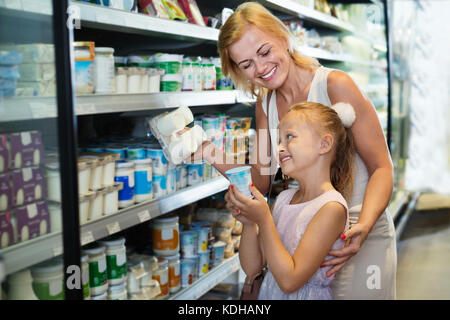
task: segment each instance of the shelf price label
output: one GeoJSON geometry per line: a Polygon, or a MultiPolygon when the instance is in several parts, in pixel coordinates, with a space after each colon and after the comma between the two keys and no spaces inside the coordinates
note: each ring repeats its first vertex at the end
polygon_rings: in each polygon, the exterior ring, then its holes
{"type": "Polygon", "coordinates": [[[106,227],[108,231],[109,235],[111,235],[117,233],[121,231],[120,227],[119,222],[116,221],[116,222],[108,224],[106,227]]]}
{"type": "Polygon", "coordinates": [[[144,211],[138,213],[138,216],[139,220],[141,223],[147,221],[151,219],[150,212],[148,210],[144,210],[144,211]]]}
{"type": "Polygon", "coordinates": [[[95,241],[92,231],[87,231],[83,233],[82,232],[81,239],[81,245],[83,246],[87,244],[95,241]]]}

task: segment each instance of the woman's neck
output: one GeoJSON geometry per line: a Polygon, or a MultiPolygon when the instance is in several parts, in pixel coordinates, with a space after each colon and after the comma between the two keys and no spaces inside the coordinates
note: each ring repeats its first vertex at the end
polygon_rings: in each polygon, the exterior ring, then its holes
{"type": "Polygon", "coordinates": [[[305,95],[307,98],[307,93],[309,90],[310,85],[314,76],[314,73],[317,67],[313,67],[312,69],[308,69],[298,66],[293,60],[290,65],[288,75],[283,85],[276,90],[277,96],[281,97],[285,102],[289,105],[301,100],[306,100],[305,95]]]}

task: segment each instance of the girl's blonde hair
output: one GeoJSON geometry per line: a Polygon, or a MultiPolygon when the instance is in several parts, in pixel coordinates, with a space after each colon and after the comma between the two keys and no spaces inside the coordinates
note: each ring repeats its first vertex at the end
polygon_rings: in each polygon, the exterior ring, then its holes
{"type": "Polygon", "coordinates": [[[304,102],[295,104],[290,108],[289,112],[294,112],[300,116],[305,121],[312,126],[321,134],[329,133],[333,135],[334,139],[334,147],[333,145],[334,158],[331,164],[330,180],[335,189],[342,194],[347,201],[350,201],[353,190],[354,166],[354,158],[355,148],[350,128],[346,129],[343,124],[337,113],[331,108],[315,102],[304,102]]]}
{"type": "Polygon", "coordinates": [[[221,60],[223,72],[225,76],[230,77],[236,87],[245,92],[250,93],[260,99],[267,94],[267,89],[250,82],[231,58],[228,51],[228,47],[242,37],[248,25],[252,25],[265,32],[275,38],[285,40],[289,47],[288,49],[291,57],[297,65],[306,68],[310,68],[314,65],[320,65],[316,59],[301,54],[296,47],[296,40],[292,34],[282,22],[263,6],[255,2],[245,2],[238,6],[234,13],[228,18],[226,22],[221,28],[218,41],[218,49],[221,60]]]}

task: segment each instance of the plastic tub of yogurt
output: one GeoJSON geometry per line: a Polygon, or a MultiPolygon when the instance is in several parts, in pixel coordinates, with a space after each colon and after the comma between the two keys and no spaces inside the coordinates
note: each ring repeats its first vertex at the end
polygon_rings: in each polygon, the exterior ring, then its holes
{"type": "Polygon", "coordinates": [[[89,209],[91,201],[95,195],[95,192],[92,192],[92,191],[85,195],[79,195],[79,217],[80,225],[84,225],[85,224],[89,221],[89,209]]]}
{"type": "Polygon", "coordinates": [[[240,166],[242,167],[237,167],[229,170],[225,172],[229,179],[231,184],[237,187],[240,192],[246,196],[252,198],[251,191],[250,193],[249,186],[250,186],[252,182],[251,175],[251,167],[249,166],[240,166]]]}
{"type": "Polygon", "coordinates": [[[120,155],[120,160],[122,160],[126,159],[127,155],[126,151],[128,150],[124,147],[116,146],[109,146],[111,147],[104,148],[104,151],[108,153],[115,153],[120,155]]]}
{"type": "Polygon", "coordinates": [[[188,176],[188,185],[190,186],[194,185],[203,181],[203,171],[204,164],[203,162],[201,163],[196,163],[190,164],[187,166],[188,176]]]}
{"type": "Polygon", "coordinates": [[[199,258],[198,275],[200,277],[208,273],[209,269],[209,264],[210,254],[209,249],[205,251],[207,252],[202,252],[198,254],[199,258]]]}
{"type": "Polygon", "coordinates": [[[134,177],[135,166],[134,162],[130,162],[122,160],[116,162],[116,166],[115,181],[123,183],[123,188],[119,192],[119,207],[122,208],[127,207],[135,203],[135,199],[134,191],[135,189],[135,175],[134,177]]]}
{"type": "Polygon", "coordinates": [[[194,231],[184,231],[180,232],[180,237],[181,251],[182,257],[195,257],[197,254],[197,247],[196,238],[198,237],[196,232],[194,231]]]}
{"type": "Polygon", "coordinates": [[[153,56],[154,60],[154,65],[156,68],[164,70],[166,74],[181,74],[181,66],[183,58],[183,55],[172,54],[162,53],[158,53],[153,56]]]}
{"type": "Polygon", "coordinates": [[[57,259],[48,260],[37,265],[31,269],[31,273],[33,280],[33,290],[39,300],[60,300],[64,299],[64,271],[63,273],[64,265],[62,259],[56,258],[57,259]]]}
{"type": "Polygon", "coordinates": [[[166,74],[162,76],[161,75],[160,90],[162,92],[181,92],[183,76],[178,74],[166,74]]]}
{"type": "Polygon", "coordinates": [[[153,175],[152,180],[153,198],[156,199],[161,197],[167,194],[167,178],[164,174],[163,176],[154,176],[153,175]]]}
{"type": "Polygon", "coordinates": [[[196,277],[195,270],[195,263],[193,260],[183,259],[182,258],[180,266],[181,272],[181,288],[185,288],[191,285],[194,281],[196,277]]]}
{"type": "Polygon", "coordinates": [[[151,158],[152,160],[152,172],[153,176],[159,176],[166,175],[168,167],[168,163],[166,158],[162,149],[147,148],[147,158],[151,158]]]}
{"type": "Polygon", "coordinates": [[[106,187],[105,193],[103,199],[103,205],[104,215],[108,215],[116,213],[119,209],[118,195],[119,191],[123,188],[123,183],[117,182],[110,186],[106,187]]]}

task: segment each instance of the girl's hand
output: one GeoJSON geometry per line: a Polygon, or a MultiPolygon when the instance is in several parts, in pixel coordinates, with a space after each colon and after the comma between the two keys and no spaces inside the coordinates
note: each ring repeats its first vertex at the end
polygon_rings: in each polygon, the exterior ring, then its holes
{"type": "Polygon", "coordinates": [[[321,267],[329,266],[333,266],[327,273],[328,277],[340,271],[350,258],[357,254],[365,240],[366,240],[369,232],[369,228],[362,224],[358,223],[351,227],[351,228],[341,235],[341,239],[347,240],[345,247],[339,250],[333,250],[329,252],[329,255],[337,257],[326,261],[325,261],[321,267]]]}
{"type": "Polygon", "coordinates": [[[259,225],[263,223],[269,217],[271,217],[270,209],[263,195],[262,195],[253,184],[249,186],[249,189],[252,194],[254,198],[252,199],[242,194],[235,186],[231,185],[229,195],[230,201],[232,205],[235,209],[235,213],[242,215],[247,219],[259,225]]]}

